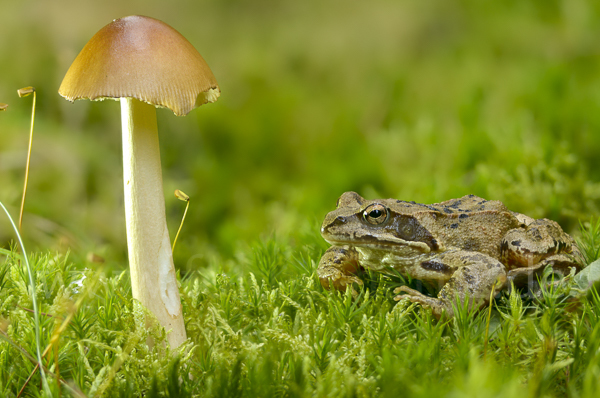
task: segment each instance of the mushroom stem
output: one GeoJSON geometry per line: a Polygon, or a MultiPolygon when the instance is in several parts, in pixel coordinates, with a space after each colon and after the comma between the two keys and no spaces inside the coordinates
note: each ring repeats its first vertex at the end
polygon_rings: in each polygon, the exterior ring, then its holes
{"type": "Polygon", "coordinates": [[[182,311],[165,214],[165,205],[161,169],[156,113],[155,106],[131,98],[121,98],[123,149],[124,195],[128,249],[133,298],[155,315],[159,322],[167,331],[171,330],[167,337],[170,347],[176,348],[186,340],[186,335],[182,311]]]}

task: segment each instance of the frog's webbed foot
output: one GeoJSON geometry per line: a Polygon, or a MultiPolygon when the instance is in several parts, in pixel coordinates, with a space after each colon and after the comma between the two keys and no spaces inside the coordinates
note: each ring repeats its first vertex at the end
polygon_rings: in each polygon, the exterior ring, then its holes
{"type": "MultiPolygon", "coordinates": [[[[431,307],[434,315],[438,318],[444,313],[449,317],[454,316],[453,305],[462,304],[468,301],[470,309],[478,309],[488,303],[493,289],[498,290],[504,286],[507,279],[504,265],[497,260],[482,253],[463,251],[445,253],[440,259],[451,264],[464,264],[457,269],[439,292],[437,298],[429,297],[405,286],[395,289],[394,293],[404,292],[409,294],[411,301],[431,307]]],[[[399,301],[403,296],[394,297],[399,301]]]]}
{"type": "Polygon", "coordinates": [[[330,289],[331,286],[340,291],[345,291],[349,285],[354,296],[358,293],[351,287],[354,282],[362,287],[363,283],[355,274],[359,271],[358,258],[358,254],[355,249],[349,246],[332,246],[322,256],[317,270],[317,274],[320,280],[321,285],[326,289],[330,289]]]}

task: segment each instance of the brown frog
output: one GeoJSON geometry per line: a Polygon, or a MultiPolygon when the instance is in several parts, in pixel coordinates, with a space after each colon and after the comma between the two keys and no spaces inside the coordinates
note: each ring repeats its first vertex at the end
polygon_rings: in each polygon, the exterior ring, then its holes
{"type": "MultiPolygon", "coordinates": [[[[463,303],[468,298],[471,306],[480,307],[488,302],[493,289],[497,291],[510,285],[511,281],[518,285],[529,283],[550,264],[555,273],[567,275],[572,267],[579,271],[580,252],[574,241],[556,222],[546,219],[537,220],[509,210],[499,201],[489,201],[473,195],[430,205],[391,199],[377,200],[366,200],[354,192],[346,192],[338,200],[337,209],[327,214],[321,229],[322,237],[332,245],[322,256],[317,271],[321,284],[326,288],[334,287],[343,291],[353,283],[363,284],[355,274],[362,268],[389,273],[392,269],[402,274],[432,284],[437,284],[440,289],[437,298],[427,296],[406,286],[398,287],[393,293],[408,293],[410,301],[431,307],[434,315],[440,317],[444,312],[449,316],[453,316],[452,304],[458,299],[463,303]]],[[[406,296],[398,295],[396,301],[406,296]]]]}

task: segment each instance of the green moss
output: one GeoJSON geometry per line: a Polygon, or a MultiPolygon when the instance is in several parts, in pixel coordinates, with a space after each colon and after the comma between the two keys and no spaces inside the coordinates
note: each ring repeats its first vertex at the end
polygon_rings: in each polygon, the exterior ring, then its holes
{"type": "MultiPolygon", "coordinates": [[[[457,306],[455,319],[441,322],[433,319],[429,311],[403,301],[396,303],[385,282],[375,290],[363,289],[355,300],[349,291],[344,294],[322,290],[315,273],[288,266],[286,274],[257,276],[249,271],[232,278],[217,260],[201,273],[188,274],[181,287],[189,343],[171,355],[163,349],[164,331],[136,327],[127,272],[107,278],[102,270],[91,271],[59,255],[46,255],[36,262],[36,280],[62,284],[59,289],[48,291],[41,301],[42,320],[40,329],[44,348],[59,326],[68,317],[68,327],[60,333],[55,350],[50,350],[44,361],[54,392],[59,388],[53,375],[60,371],[62,394],[74,395],[77,389],[89,396],[258,396],[304,397],[309,396],[434,396],[572,396],[593,396],[596,385],[600,298],[595,291],[574,304],[567,299],[573,282],[569,279],[543,292],[542,297],[521,299],[516,290],[497,299],[485,345],[487,312],[472,312],[457,306]],[[157,343],[152,350],[145,344],[149,337],[157,343]]],[[[32,355],[24,355],[35,351],[34,324],[18,269],[23,267],[16,252],[3,252],[3,263],[8,269],[0,295],[3,338],[0,342],[0,383],[7,397],[14,396],[33,370],[32,355]]],[[[302,249],[272,240],[247,249],[250,257],[273,246],[296,257],[302,249]]],[[[39,385],[39,372],[35,374],[24,391],[35,395],[39,385]]],[[[290,260],[278,259],[284,267],[290,260]]],[[[277,256],[269,249],[269,260],[277,256]]]]}

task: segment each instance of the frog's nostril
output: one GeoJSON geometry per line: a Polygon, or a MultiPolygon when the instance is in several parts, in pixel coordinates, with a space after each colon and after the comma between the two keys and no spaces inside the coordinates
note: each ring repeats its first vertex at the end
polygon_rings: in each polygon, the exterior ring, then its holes
{"type": "Polygon", "coordinates": [[[344,223],[346,222],[346,218],[342,216],[337,216],[336,219],[336,221],[340,223],[344,223]]]}

